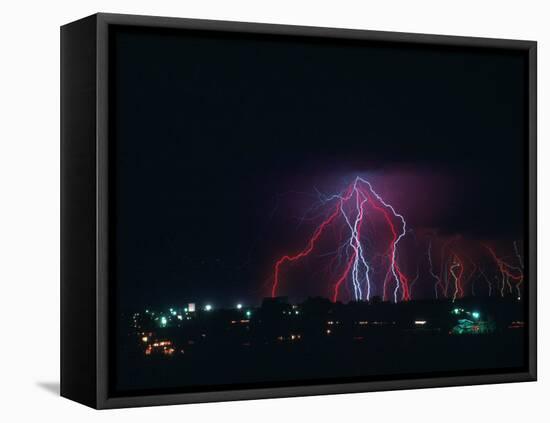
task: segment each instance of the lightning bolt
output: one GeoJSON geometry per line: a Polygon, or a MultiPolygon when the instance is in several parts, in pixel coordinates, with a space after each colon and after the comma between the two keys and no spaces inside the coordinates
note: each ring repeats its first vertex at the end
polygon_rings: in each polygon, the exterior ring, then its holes
{"type": "Polygon", "coordinates": [[[402,249],[409,247],[403,241],[408,232],[413,235],[418,248],[417,236],[410,230],[404,216],[378,193],[367,179],[357,176],[342,192],[326,195],[316,189],[314,194],[307,194],[316,199],[316,203],[307,209],[299,223],[321,221],[317,225],[301,250],[282,255],[274,263],[271,291],[271,296],[275,297],[280,290],[285,269],[311,255],[322,259],[323,266],[315,271],[327,279],[329,296],[333,302],[339,301],[343,291],[357,301],[370,301],[375,292],[381,292],[384,301],[389,300],[395,302],[412,300],[413,288],[416,298],[422,291],[422,273],[426,272],[426,282],[433,280],[433,286],[429,288],[436,299],[449,298],[454,302],[459,298],[464,298],[466,287],[469,294],[474,296],[479,293],[479,280],[482,276],[487,283],[489,297],[499,290],[502,297],[507,289],[512,293],[515,287],[519,298],[524,277],[523,262],[517,242],[513,243],[517,266],[498,256],[492,247],[483,244],[496,264],[495,274],[489,274],[487,268],[478,265],[468,252],[463,252],[463,242],[458,243],[459,235],[448,237],[442,244],[442,249],[437,261],[438,271],[435,267],[433,251],[437,239],[430,235],[426,255],[411,254],[406,264],[416,263],[416,275],[410,280],[401,267],[405,258],[402,249]],[[318,251],[323,246],[330,245],[322,239],[336,244],[327,251],[318,251]],[[500,279],[493,286],[493,275],[500,279]],[[424,264],[426,257],[429,268],[424,264]]]}
{"type": "Polygon", "coordinates": [[[463,265],[456,253],[453,258],[453,263],[450,268],[450,272],[455,280],[455,289],[452,300],[454,303],[457,297],[458,296],[463,296],[463,290],[461,284],[461,280],[463,273],[463,265]],[[459,269],[458,274],[454,272],[457,267],[459,269]]]}
{"type": "MultiPolygon", "coordinates": [[[[335,220],[339,213],[339,207],[337,207],[331,215],[325,220],[321,224],[315,231],[308,243],[306,248],[294,255],[285,255],[279,259],[276,263],[275,267],[274,282],[272,288],[272,297],[275,297],[279,283],[279,276],[281,267],[284,263],[296,261],[310,254],[313,250],[317,242],[323,233],[327,226],[328,226],[335,220]]],[[[341,200],[342,203],[345,200],[341,200]]]]}
{"type": "MultiPolygon", "coordinates": [[[[287,254],[279,258],[275,263],[273,283],[270,294],[275,297],[279,288],[282,268],[285,264],[298,261],[307,256],[312,252],[328,227],[338,220],[341,215],[349,231],[346,245],[351,251],[346,258],[344,268],[334,283],[333,288],[332,300],[337,301],[341,285],[350,277],[355,300],[370,300],[372,288],[369,274],[371,267],[366,256],[362,230],[367,206],[381,213],[389,228],[392,236],[387,254],[389,262],[389,270],[395,282],[394,301],[398,302],[398,291],[402,290],[402,300],[410,300],[410,295],[407,276],[401,271],[398,262],[398,249],[399,243],[406,234],[407,228],[404,217],[400,214],[376,192],[370,182],[360,177],[356,177],[353,183],[343,193],[326,196],[318,192],[319,199],[323,205],[336,201],[336,205],[330,215],[323,220],[313,233],[305,248],[294,254],[287,254]],[[353,210],[349,211],[349,204],[354,204],[353,210]],[[401,224],[396,228],[395,220],[401,224]],[[366,294],[362,291],[366,290],[366,294]]],[[[308,213],[318,207],[309,208],[308,213]]],[[[337,251],[342,251],[341,245],[337,251]]],[[[336,259],[330,262],[335,263],[336,259]]]]}
{"type": "Polygon", "coordinates": [[[509,291],[512,292],[512,287],[509,279],[516,281],[516,290],[519,298],[521,295],[521,291],[520,287],[523,281],[524,276],[521,268],[511,265],[505,262],[505,261],[498,257],[494,249],[487,245],[484,245],[497,265],[502,277],[501,296],[503,297],[506,284],[509,288],[509,291]]]}
{"type": "Polygon", "coordinates": [[[428,259],[429,265],[429,272],[431,276],[435,279],[436,283],[434,284],[435,298],[438,299],[438,287],[439,285],[442,290],[443,286],[441,284],[441,278],[433,272],[433,265],[431,252],[432,248],[432,240],[430,239],[427,252],[428,259]]]}

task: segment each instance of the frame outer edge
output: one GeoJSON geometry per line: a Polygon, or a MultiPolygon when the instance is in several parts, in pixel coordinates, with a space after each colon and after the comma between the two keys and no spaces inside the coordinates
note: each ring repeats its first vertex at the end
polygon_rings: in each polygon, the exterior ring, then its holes
{"type": "Polygon", "coordinates": [[[64,397],[91,407],[96,406],[96,347],[97,335],[95,322],[97,314],[95,304],[96,266],[96,212],[95,208],[96,174],[95,148],[96,126],[96,93],[95,70],[96,63],[95,16],[92,15],[61,27],[60,70],[60,121],[61,167],[60,238],[60,342],[60,395],[64,397]]]}
{"type": "Polygon", "coordinates": [[[529,224],[528,230],[530,239],[529,252],[529,282],[530,286],[529,293],[529,328],[528,332],[529,352],[529,372],[533,381],[537,380],[537,359],[538,355],[537,348],[537,272],[537,193],[537,109],[537,43],[533,42],[529,47],[528,54],[529,77],[528,88],[529,101],[528,106],[529,155],[528,159],[529,167],[529,187],[528,200],[529,210],[528,214],[529,224]]]}
{"type": "Polygon", "coordinates": [[[537,379],[536,320],[536,214],[536,139],[537,111],[536,88],[536,41],[514,40],[359,30],[235,22],[99,13],[97,17],[97,66],[96,70],[97,92],[97,157],[97,190],[96,195],[97,217],[97,283],[96,287],[97,337],[97,399],[96,408],[100,409],[160,405],[271,398],[394,390],[532,381],[537,379]],[[529,108],[528,112],[529,152],[529,207],[530,255],[529,260],[530,288],[529,292],[528,371],[488,375],[462,376],[386,381],[253,389],[243,390],[151,395],[131,397],[109,397],[108,310],[108,246],[108,59],[108,25],[122,25],[243,32],[302,36],[348,38],[391,42],[448,45],[468,47],[515,49],[528,52],[528,81],[529,108]]]}
{"type": "Polygon", "coordinates": [[[324,37],[360,39],[374,41],[426,44],[453,45],[461,47],[483,47],[513,49],[528,49],[537,42],[529,40],[524,40],[433,34],[370,30],[363,29],[337,28],[249,22],[182,18],[108,13],[97,13],[98,17],[108,24],[170,28],[208,30],[265,34],[324,37]]]}

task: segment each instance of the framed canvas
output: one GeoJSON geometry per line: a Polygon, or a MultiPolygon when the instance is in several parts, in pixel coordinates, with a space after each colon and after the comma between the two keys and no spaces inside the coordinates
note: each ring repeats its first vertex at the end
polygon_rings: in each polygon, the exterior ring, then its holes
{"type": "Polygon", "coordinates": [[[61,27],[61,395],[92,407],[105,408],[524,381],[536,380],[536,42],[106,14],[97,14],[61,27]]]}

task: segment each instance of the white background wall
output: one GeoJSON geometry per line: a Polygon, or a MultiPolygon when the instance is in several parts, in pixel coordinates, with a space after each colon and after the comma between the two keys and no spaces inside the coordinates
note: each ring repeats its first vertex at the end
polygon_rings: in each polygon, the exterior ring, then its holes
{"type": "Polygon", "coordinates": [[[548,421],[549,372],[544,353],[548,351],[549,337],[543,333],[550,319],[548,294],[549,226],[546,220],[549,216],[550,151],[547,142],[549,132],[550,37],[549,12],[546,1],[420,0],[385,1],[317,0],[127,0],[19,1],[3,2],[0,29],[0,310],[0,411],[3,421],[71,419],[81,422],[101,420],[108,421],[233,421],[276,422],[353,420],[357,421],[494,422],[548,421]],[[59,26],[97,11],[259,22],[538,40],[539,47],[539,383],[529,383],[239,402],[96,412],[61,398],[56,393],[59,377],[59,26]]]}

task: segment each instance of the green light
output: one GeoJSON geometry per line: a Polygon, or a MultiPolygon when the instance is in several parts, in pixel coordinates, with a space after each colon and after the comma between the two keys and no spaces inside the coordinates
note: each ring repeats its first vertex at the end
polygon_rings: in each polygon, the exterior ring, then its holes
{"type": "Polygon", "coordinates": [[[188,312],[188,308],[186,308],[188,307],[184,308],[184,312],[187,313],[188,312]]]}
{"type": "Polygon", "coordinates": [[[206,304],[204,309],[206,310],[204,311],[211,311],[212,309],[212,305],[208,304],[206,304]]]}
{"type": "Polygon", "coordinates": [[[452,310],[452,313],[456,315],[458,315],[460,313],[460,309],[458,308],[456,308],[452,310]]]}
{"type": "Polygon", "coordinates": [[[160,320],[160,322],[162,326],[166,326],[167,324],[167,318],[163,316],[162,316],[160,320]]]}
{"type": "Polygon", "coordinates": [[[479,319],[480,317],[480,313],[476,311],[472,312],[472,317],[475,319],[479,319]]]}
{"type": "Polygon", "coordinates": [[[251,312],[250,310],[247,310],[245,314],[246,314],[247,317],[250,317],[252,313],[251,312]]]}

